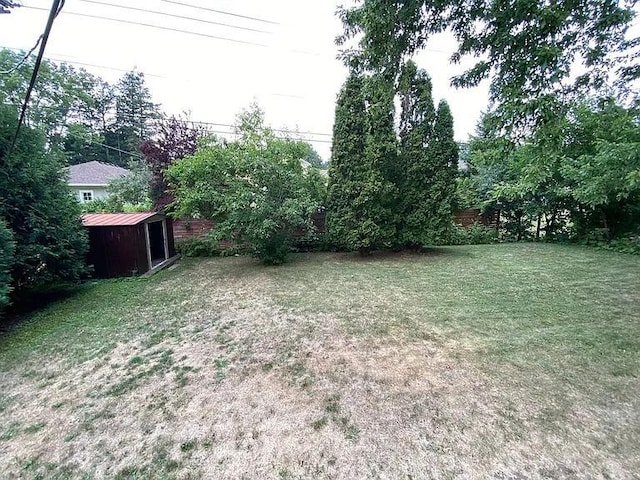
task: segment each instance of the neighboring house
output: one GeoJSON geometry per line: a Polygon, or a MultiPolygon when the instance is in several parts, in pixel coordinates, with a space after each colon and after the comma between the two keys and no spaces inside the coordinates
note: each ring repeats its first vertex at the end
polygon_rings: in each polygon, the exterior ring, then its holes
{"type": "Polygon", "coordinates": [[[128,175],[130,171],[122,167],[95,161],[69,166],[69,185],[73,190],[78,200],[82,203],[98,199],[103,199],[108,197],[107,186],[111,180],[128,175]]]}

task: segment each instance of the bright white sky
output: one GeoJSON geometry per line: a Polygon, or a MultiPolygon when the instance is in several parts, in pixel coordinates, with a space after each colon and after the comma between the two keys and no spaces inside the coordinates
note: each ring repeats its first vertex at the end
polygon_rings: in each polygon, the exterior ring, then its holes
{"type": "MultiPolygon", "coordinates": [[[[346,70],[336,58],[338,51],[333,39],[341,32],[341,25],[335,14],[336,7],[345,0],[175,0],[179,2],[262,19],[275,23],[268,23],[206,11],[160,0],[96,0],[106,3],[162,12],[262,31],[255,32],[191,20],[134,11],[77,0],[67,0],[63,11],[54,24],[46,52],[48,58],[108,67],[83,66],[87,70],[113,83],[127,70],[136,68],[144,73],[155,101],[170,115],[188,111],[193,120],[225,124],[232,124],[236,114],[255,99],[265,111],[267,120],[274,128],[294,129],[326,135],[303,134],[325,159],[329,158],[336,95],[346,76],[346,70]],[[72,15],[72,12],[150,24],[263,45],[249,45],[189,34],[72,15]]],[[[454,116],[456,139],[464,142],[474,130],[481,113],[487,106],[488,90],[486,85],[474,89],[458,90],[449,87],[449,79],[462,70],[462,66],[450,66],[447,59],[455,46],[453,39],[445,35],[433,39],[426,50],[416,56],[417,64],[428,71],[433,80],[435,101],[446,97],[454,116]]],[[[44,9],[18,8],[9,15],[0,15],[0,47],[29,49],[44,28],[51,2],[47,0],[23,0],[22,5],[44,9]]],[[[213,127],[227,132],[227,127],[213,127]]]]}

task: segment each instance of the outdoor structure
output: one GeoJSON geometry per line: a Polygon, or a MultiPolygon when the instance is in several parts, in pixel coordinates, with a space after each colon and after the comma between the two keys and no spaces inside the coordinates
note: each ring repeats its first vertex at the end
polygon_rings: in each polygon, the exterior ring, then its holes
{"type": "Polygon", "coordinates": [[[93,161],[85,163],[69,166],[69,185],[74,191],[76,197],[82,203],[98,199],[103,199],[108,197],[107,188],[109,181],[128,175],[130,171],[121,167],[96,161],[93,161]]]}
{"type": "Polygon", "coordinates": [[[107,278],[138,275],[154,272],[173,262],[176,256],[174,243],[172,221],[164,215],[156,212],[144,212],[146,213],[86,214],[82,217],[83,225],[88,231],[90,247],[88,258],[88,263],[93,266],[95,276],[99,278],[107,278]]]}
{"type": "Polygon", "coordinates": [[[455,223],[465,228],[468,228],[475,224],[478,224],[486,227],[498,229],[500,224],[500,210],[490,210],[484,213],[479,209],[471,209],[464,209],[456,212],[454,218],[454,223],[455,223]]]}

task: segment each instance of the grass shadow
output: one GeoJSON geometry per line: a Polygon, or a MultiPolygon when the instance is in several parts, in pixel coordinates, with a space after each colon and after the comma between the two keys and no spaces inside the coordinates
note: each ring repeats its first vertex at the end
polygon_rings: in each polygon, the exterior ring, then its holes
{"type": "Polygon", "coordinates": [[[39,287],[24,293],[12,299],[12,303],[0,318],[0,334],[9,332],[22,322],[29,319],[33,314],[46,308],[69,299],[86,290],[91,287],[94,282],[88,283],[60,283],[39,287]]]}

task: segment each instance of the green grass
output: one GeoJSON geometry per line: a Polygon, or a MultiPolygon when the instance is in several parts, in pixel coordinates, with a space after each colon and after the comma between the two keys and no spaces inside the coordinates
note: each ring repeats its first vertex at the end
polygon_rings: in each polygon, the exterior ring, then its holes
{"type": "Polygon", "coordinates": [[[351,254],[297,254],[286,266],[264,267],[247,258],[187,259],[149,279],[127,279],[93,283],[80,288],[76,294],[47,307],[0,335],[0,445],[20,454],[13,463],[34,474],[80,477],[72,458],[58,465],[37,446],[58,439],[69,450],[82,443],[96,459],[82,467],[115,478],[186,478],[190,468],[230,478],[250,477],[269,471],[287,478],[348,477],[347,465],[368,466],[388,457],[390,471],[372,469],[363,476],[417,477],[428,468],[442,476],[561,478],[569,472],[585,472],[585,477],[622,477],[640,468],[640,423],[637,414],[640,371],[640,257],[573,246],[541,244],[508,244],[439,248],[425,254],[381,253],[365,259],[351,254]],[[127,443],[133,438],[155,438],[130,457],[118,458],[137,450],[127,443]],[[280,441],[303,457],[272,456],[280,441]],[[119,435],[118,449],[103,447],[104,438],[119,435]],[[572,465],[557,456],[564,449],[577,454],[572,465]],[[199,467],[203,450],[216,460],[199,467]],[[498,470],[472,469],[474,461],[498,470]],[[465,456],[457,456],[457,445],[468,445],[465,456]],[[307,452],[321,452],[314,462],[305,458],[307,452]],[[162,437],[146,437],[159,425],[162,437]]]}
{"type": "Polygon", "coordinates": [[[581,247],[543,244],[517,244],[442,248],[425,255],[384,256],[347,262],[311,256],[300,262],[272,270],[278,287],[275,295],[280,306],[309,314],[334,314],[344,318],[345,328],[357,335],[384,336],[395,330],[416,338],[442,336],[467,339],[483,346],[479,354],[488,362],[506,362],[525,368],[534,366],[554,370],[561,359],[568,374],[581,374],[583,368],[602,368],[616,376],[636,376],[640,369],[640,260],[630,255],[613,255],[581,247]]]}
{"type": "Polygon", "coordinates": [[[0,370],[6,366],[9,370],[16,364],[22,364],[32,356],[63,357],[70,362],[75,363],[95,358],[108,352],[119,342],[128,340],[135,336],[149,346],[159,343],[163,338],[176,336],[179,325],[175,323],[180,311],[180,304],[189,294],[188,290],[178,290],[157,292],[158,285],[167,279],[167,272],[162,272],[149,279],[124,279],[94,282],[79,288],[76,294],[67,299],[50,305],[21,322],[8,333],[0,336],[0,370]]]}

